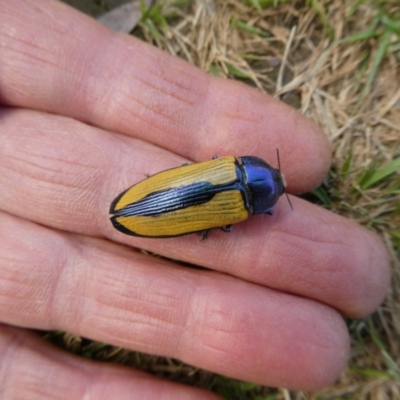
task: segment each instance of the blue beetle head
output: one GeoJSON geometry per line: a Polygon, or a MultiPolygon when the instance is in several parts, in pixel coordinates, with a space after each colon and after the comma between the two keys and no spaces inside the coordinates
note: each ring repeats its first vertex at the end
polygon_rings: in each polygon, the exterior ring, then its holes
{"type": "Polygon", "coordinates": [[[279,198],[285,191],[285,187],[286,185],[283,176],[279,170],[274,168],[260,158],[253,156],[239,157],[245,177],[246,184],[251,198],[250,201],[252,209],[252,214],[256,214],[267,213],[272,214],[272,211],[279,198]]]}

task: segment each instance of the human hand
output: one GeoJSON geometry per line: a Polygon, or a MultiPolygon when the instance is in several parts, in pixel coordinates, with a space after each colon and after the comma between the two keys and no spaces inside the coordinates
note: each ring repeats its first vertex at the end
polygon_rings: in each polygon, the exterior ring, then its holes
{"type": "Polygon", "coordinates": [[[61,352],[32,336],[25,328],[69,331],[86,337],[135,350],[172,357],[228,376],[269,385],[308,390],[326,385],[336,378],[347,362],[350,341],[341,314],[358,318],[372,312],[382,300],[389,281],[389,260],[383,245],[373,234],[350,221],[292,196],[293,213],[284,198],[279,201],[273,217],[261,214],[235,226],[231,235],[216,230],[205,243],[197,235],[161,240],[135,238],[123,235],[111,226],[107,209],[116,195],[147,175],[187,162],[208,160],[214,155],[258,155],[274,165],[276,147],[279,151],[290,194],[310,190],[322,180],[330,165],[330,146],[319,129],[288,106],[236,82],[212,78],[190,65],[133,38],[113,33],[61,3],[43,0],[15,1],[0,0],[0,103],[0,244],[0,342],[7,393],[23,398],[83,397],[106,398],[173,398],[212,399],[216,396],[113,365],[102,365],[61,352]],[[210,270],[189,269],[171,261],[152,257],[135,250],[138,246],[173,259],[203,266],[210,270]]]}

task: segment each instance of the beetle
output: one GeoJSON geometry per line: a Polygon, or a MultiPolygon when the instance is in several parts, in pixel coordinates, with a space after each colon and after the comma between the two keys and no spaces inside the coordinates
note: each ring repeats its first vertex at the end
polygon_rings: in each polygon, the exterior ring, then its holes
{"type": "Polygon", "coordinates": [[[278,161],[279,169],[275,169],[261,158],[254,156],[244,156],[240,157],[228,156],[219,158],[215,156],[211,161],[184,165],[157,173],[130,187],[115,198],[110,207],[111,221],[114,227],[123,233],[135,236],[157,238],[175,237],[192,233],[206,232],[204,239],[212,228],[220,228],[230,232],[231,225],[242,221],[254,214],[273,214],[273,209],[279,198],[285,191],[286,183],[280,169],[278,152],[278,161]]]}

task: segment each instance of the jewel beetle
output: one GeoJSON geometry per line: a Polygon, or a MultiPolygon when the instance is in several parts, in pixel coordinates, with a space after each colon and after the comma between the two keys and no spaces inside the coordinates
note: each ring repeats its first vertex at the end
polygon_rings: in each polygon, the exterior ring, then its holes
{"type": "Polygon", "coordinates": [[[115,228],[124,233],[135,236],[157,238],[173,237],[198,232],[208,232],[213,228],[221,228],[229,231],[231,226],[246,219],[253,214],[273,214],[273,209],[279,198],[285,191],[285,181],[280,169],[276,169],[260,158],[253,156],[245,156],[239,157],[227,156],[222,158],[215,157],[210,161],[192,164],[187,164],[160,172],[143,180],[124,191],[113,201],[110,207],[111,221],[115,228]]]}

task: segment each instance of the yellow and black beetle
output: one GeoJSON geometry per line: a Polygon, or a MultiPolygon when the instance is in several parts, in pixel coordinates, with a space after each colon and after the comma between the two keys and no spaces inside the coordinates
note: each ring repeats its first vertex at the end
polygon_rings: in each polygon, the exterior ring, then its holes
{"type": "Polygon", "coordinates": [[[179,236],[196,232],[208,231],[213,228],[224,228],[229,231],[232,224],[243,221],[253,214],[273,214],[273,208],[285,190],[285,182],[280,170],[274,168],[260,158],[253,156],[234,157],[226,156],[206,162],[185,165],[160,172],[132,186],[118,196],[110,206],[111,220],[115,228],[124,233],[135,236],[159,238],[179,236]]]}

